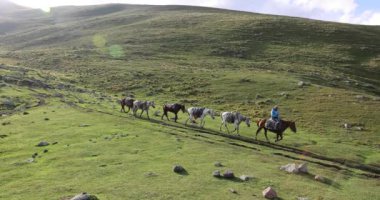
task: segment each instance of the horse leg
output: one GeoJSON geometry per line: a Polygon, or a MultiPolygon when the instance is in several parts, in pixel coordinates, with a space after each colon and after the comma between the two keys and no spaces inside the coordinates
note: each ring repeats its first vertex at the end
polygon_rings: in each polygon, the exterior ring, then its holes
{"type": "MultiPolygon", "coordinates": [[[[174,121],[177,122],[178,116],[177,117],[177,112],[175,112],[175,117],[174,121]]],[[[169,119],[168,118],[168,120],[169,120],[169,119]]]]}
{"type": "Polygon", "coordinates": [[[256,135],[255,140],[257,140],[257,137],[262,128],[260,126],[256,132],[256,135]]]}
{"type": "Polygon", "coordinates": [[[276,138],[275,142],[279,141],[279,134],[277,132],[276,137],[276,138]]]}
{"type": "Polygon", "coordinates": [[[228,133],[229,135],[230,133],[230,132],[228,128],[228,124],[226,123],[224,124],[226,129],[228,133]]]}
{"type": "Polygon", "coordinates": [[[129,106],[126,107],[128,107],[128,111],[125,113],[127,113],[131,110],[129,106]]]}
{"type": "Polygon", "coordinates": [[[237,131],[237,135],[238,133],[237,125],[234,123],[234,131],[233,129],[232,133],[236,131],[237,131]]]}
{"type": "Polygon", "coordinates": [[[235,129],[237,130],[237,135],[239,135],[239,125],[238,126],[237,124],[235,129]]]}
{"type": "Polygon", "coordinates": [[[267,136],[267,129],[264,128],[265,133],[264,131],[266,139],[269,144],[270,142],[267,136]]]}
{"type": "Polygon", "coordinates": [[[146,112],[148,120],[150,120],[149,116],[149,112],[148,111],[150,110],[146,110],[146,112]]]}
{"type": "Polygon", "coordinates": [[[192,117],[190,114],[189,117],[185,122],[185,125],[187,125],[187,123],[192,117]]]}
{"type": "Polygon", "coordinates": [[[140,114],[140,116],[141,118],[144,111],[143,108],[140,114]]]}
{"type": "Polygon", "coordinates": [[[161,119],[162,121],[165,114],[165,112],[164,112],[161,117],[161,119]]]}
{"type": "Polygon", "coordinates": [[[124,112],[123,111],[125,112],[124,106],[125,105],[121,104],[121,108],[120,112],[124,112]]]}

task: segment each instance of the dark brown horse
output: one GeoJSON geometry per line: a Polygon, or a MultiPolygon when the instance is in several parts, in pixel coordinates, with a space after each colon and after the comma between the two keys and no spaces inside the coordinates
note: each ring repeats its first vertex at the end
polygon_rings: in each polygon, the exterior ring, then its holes
{"type": "Polygon", "coordinates": [[[163,107],[163,114],[161,118],[162,120],[165,115],[168,121],[170,121],[168,117],[168,112],[171,112],[175,114],[174,122],[175,121],[176,123],[178,118],[177,114],[181,109],[184,114],[186,112],[185,107],[185,105],[180,104],[176,103],[174,104],[164,104],[163,107]]]}
{"type": "Polygon", "coordinates": [[[125,106],[129,107],[128,108],[128,111],[125,113],[128,113],[133,106],[133,102],[135,101],[133,98],[127,97],[125,98],[121,100],[120,99],[121,108],[120,112],[125,112],[125,106]]]}
{"type": "Polygon", "coordinates": [[[262,119],[258,121],[257,122],[258,130],[257,130],[255,139],[257,140],[257,136],[259,132],[263,129],[265,130],[265,136],[267,141],[269,142],[269,140],[267,136],[267,132],[268,130],[277,134],[276,140],[275,142],[279,141],[283,139],[283,134],[286,129],[289,128],[295,133],[296,133],[297,129],[296,130],[296,125],[294,121],[290,121],[280,120],[280,124],[278,130],[273,130],[267,129],[265,125],[267,120],[266,119],[262,119]]]}

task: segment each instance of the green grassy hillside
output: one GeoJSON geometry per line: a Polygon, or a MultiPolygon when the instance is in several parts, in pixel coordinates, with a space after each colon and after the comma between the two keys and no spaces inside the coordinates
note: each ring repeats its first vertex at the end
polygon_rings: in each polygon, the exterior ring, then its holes
{"type": "MultiPolygon", "coordinates": [[[[294,199],[298,196],[306,196],[310,199],[377,199],[380,195],[376,190],[380,168],[380,122],[380,27],[343,24],[279,16],[266,15],[208,8],[183,6],[148,6],[111,4],[107,5],[76,7],[71,6],[54,8],[48,13],[12,5],[0,14],[0,133],[0,183],[5,189],[0,191],[0,198],[11,199],[58,199],[83,191],[93,192],[103,199],[172,199],[185,198],[202,199],[261,198],[260,192],[268,185],[276,186],[282,199],[294,199]],[[255,135],[256,127],[247,128],[242,124],[241,136],[232,138],[219,132],[220,119],[206,121],[206,131],[183,126],[186,115],[181,113],[179,124],[163,121],[154,116],[151,122],[119,112],[118,99],[131,94],[137,98],[155,100],[157,107],[151,113],[161,110],[161,105],[167,102],[183,102],[188,106],[207,106],[218,111],[239,111],[255,120],[269,115],[270,108],[277,104],[284,119],[296,120],[298,132],[294,134],[288,131],[278,147],[274,144],[260,144],[250,140],[255,135]],[[321,174],[332,180],[329,185],[316,182],[308,176],[289,175],[277,169],[280,165],[303,160],[310,163],[311,174],[321,174]],[[221,161],[236,172],[256,176],[253,181],[243,183],[216,179],[211,176],[214,161],[221,161]],[[169,171],[176,162],[182,164],[190,171],[188,176],[178,176],[169,171]],[[323,156],[331,160],[315,158],[288,151],[287,147],[323,156]],[[49,146],[45,155],[42,148],[34,147],[41,139],[59,143],[49,146]],[[31,164],[25,161],[36,152],[40,155],[31,164]],[[239,195],[230,194],[227,188],[236,188],[239,195]],[[346,129],[342,127],[346,122],[353,128],[346,129]],[[79,127],[88,123],[90,127],[79,127]],[[150,172],[159,175],[151,177],[150,172]]],[[[273,143],[275,135],[268,133],[273,143]]],[[[258,141],[265,140],[262,132],[258,141]]]]}

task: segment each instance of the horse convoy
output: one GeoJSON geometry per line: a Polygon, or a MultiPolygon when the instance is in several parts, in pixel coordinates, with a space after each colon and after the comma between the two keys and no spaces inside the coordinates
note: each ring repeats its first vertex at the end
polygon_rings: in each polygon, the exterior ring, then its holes
{"type": "MultiPolygon", "coordinates": [[[[189,120],[192,124],[196,124],[196,119],[200,119],[199,127],[203,128],[205,124],[205,118],[208,114],[212,119],[215,119],[215,114],[214,110],[208,108],[202,107],[191,107],[186,110],[185,105],[178,103],[172,104],[163,104],[163,113],[161,119],[163,120],[164,116],[170,121],[168,114],[170,112],[175,114],[174,121],[177,122],[178,118],[178,114],[181,110],[184,113],[188,113],[189,116],[185,122],[186,126],[189,120]]],[[[269,142],[267,135],[267,131],[274,132],[277,136],[275,142],[279,141],[283,139],[283,134],[289,127],[295,134],[297,130],[295,122],[293,121],[288,121],[280,119],[279,116],[278,108],[276,105],[271,112],[271,118],[267,119],[261,119],[256,121],[258,128],[256,132],[256,139],[261,130],[264,129],[264,133],[267,141],[269,142]]],[[[128,113],[131,109],[135,117],[138,110],[141,110],[140,118],[145,111],[149,120],[149,108],[151,107],[155,108],[155,101],[141,101],[128,97],[120,100],[121,110],[119,111],[128,113]],[[125,107],[127,107],[129,111],[125,111],[125,107]]],[[[251,119],[243,115],[238,112],[222,112],[220,116],[222,121],[220,127],[220,131],[222,131],[222,127],[224,126],[228,133],[231,133],[228,128],[227,124],[233,124],[235,129],[232,132],[232,133],[236,131],[239,136],[239,126],[243,121],[249,128],[251,123],[251,119]]]]}

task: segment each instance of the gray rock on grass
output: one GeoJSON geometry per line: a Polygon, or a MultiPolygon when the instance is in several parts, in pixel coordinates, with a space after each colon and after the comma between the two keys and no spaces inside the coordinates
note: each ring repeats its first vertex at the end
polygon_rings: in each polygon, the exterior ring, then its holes
{"type": "Polygon", "coordinates": [[[174,166],[173,167],[173,172],[178,173],[184,173],[186,170],[180,165],[176,165],[174,166]]]}
{"type": "Polygon", "coordinates": [[[253,177],[245,175],[242,175],[238,178],[240,178],[240,180],[244,181],[248,181],[253,178],[253,177]]]}
{"type": "Polygon", "coordinates": [[[223,167],[223,164],[220,162],[215,162],[214,165],[216,167],[223,167]]]}
{"type": "Polygon", "coordinates": [[[280,170],[287,171],[285,172],[292,173],[308,173],[307,163],[303,163],[298,165],[294,163],[290,163],[292,164],[288,164],[280,167],[280,170]]]}
{"type": "Polygon", "coordinates": [[[223,175],[223,177],[227,179],[231,179],[235,178],[235,176],[232,170],[226,170],[223,175]]]}
{"type": "Polygon", "coordinates": [[[273,199],[277,198],[277,194],[275,190],[271,187],[267,187],[266,189],[262,191],[263,197],[269,199],[273,199]]]}
{"type": "Polygon", "coordinates": [[[49,142],[43,141],[42,141],[36,145],[39,147],[48,146],[49,144],[49,142]]]}
{"type": "Polygon", "coordinates": [[[95,195],[91,195],[84,192],[85,193],[79,194],[70,199],[71,200],[99,200],[95,195]]]}
{"type": "Polygon", "coordinates": [[[321,182],[325,182],[325,178],[323,176],[317,175],[314,177],[315,180],[321,182]]]}
{"type": "Polygon", "coordinates": [[[214,170],[216,171],[213,171],[212,175],[215,177],[221,177],[221,174],[219,170],[214,170]]]}

